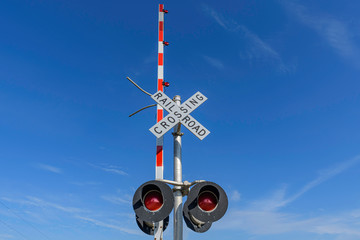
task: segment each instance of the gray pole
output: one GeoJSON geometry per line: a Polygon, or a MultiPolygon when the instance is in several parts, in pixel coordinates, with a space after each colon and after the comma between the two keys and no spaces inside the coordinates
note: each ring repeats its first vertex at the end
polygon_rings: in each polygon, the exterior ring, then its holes
{"type": "MultiPolygon", "coordinates": [[[[182,191],[180,186],[175,186],[174,189],[174,240],[183,240],[183,232],[182,209],[182,191]]],[[[182,146],[181,145],[181,137],[184,133],[181,133],[181,122],[174,127],[173,137],[174,135],[174,181],[182,184],[182,164],[181,159],[182,161],[181,150],[182,146]]],[[[173,99],[179,107],[181,103],[181,98],[178,94],[173,99]]]]}

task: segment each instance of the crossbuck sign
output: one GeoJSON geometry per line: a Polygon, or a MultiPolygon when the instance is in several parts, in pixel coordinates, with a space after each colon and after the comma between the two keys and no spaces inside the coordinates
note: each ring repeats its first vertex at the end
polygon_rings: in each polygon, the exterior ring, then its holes
{"type": "Polygon", "coordinates": [[[190,130],[193,134],[201,140],[202,140],[211,132],[203,126],[194,118],[189,114],[207,100],[205,96],[199,92],[196,93],[185,102],[179,106],[171,99],[161,91],[159,91],[150,96],[163,108],[170,113],[164,118],[152,127],[149,130],[158,138],[162,136],[177,124],[180,123],[190,130]]]}

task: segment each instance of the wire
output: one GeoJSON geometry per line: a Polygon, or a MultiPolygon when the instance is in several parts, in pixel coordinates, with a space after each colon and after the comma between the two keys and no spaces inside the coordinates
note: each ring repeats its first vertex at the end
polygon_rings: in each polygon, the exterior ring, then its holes
{"type": "Polygon", "coordinates": [[[130,115],[128,116],[130,117],[143,110],[148,108],[156,106],[158,104],[151,104],[153,105],[149,105],[138,110],[130,115]]]}
{"type": "Polygon", "coordinates": [[[1,224],[2,223],[10,229],[16,232],[25,239],[27,240],[30,238],[28,238],[23,234],[14,228],[9,225],[5,222],[0,219],[1,224]]]}
{"type": "Polygon", "coordinates": [[[35,230],[45,237],[47,239],[52,239],[50,238],[46,235],[46,234],[41,231],[36,227],[22,217],[15,212],[13,210],[0,200],[0,204],[4,206],[6,208],[16,216],[30,226],[35,230]]]}
{"type": "Polygon", "coordinates": [[[150,96],[151,96],[153,95],[149,93],[144,90],[132,80],[128,77],[126,78],[132,83],[140,90],[146,94],[150,96]]]}

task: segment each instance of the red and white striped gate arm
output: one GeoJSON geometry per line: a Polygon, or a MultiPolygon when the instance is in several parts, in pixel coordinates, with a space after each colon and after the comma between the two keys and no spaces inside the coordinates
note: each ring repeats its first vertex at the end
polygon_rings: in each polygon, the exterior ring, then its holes
{"type": "MultiPolygon", "coordinates": [[[[158,71],[157,90],[159,91],[163,91],[164,71],[164,15],[164,6],[163,4],[159,4],[159,10],[158,37],[158,71]]],[[[158,179],[163,179],[163,169],[164,171],[163,162],[163,137],[161,137],[156,139],[156,167],[155,178],[158,179]]],[[[163,108],[159,105],[157,105],[157,122],[158,122],[163,119],[163,108]]]]}
{"type": "MultiPolygon", "coordinates": [[[[159,3],[159,12],[158,35],[158,62],[157,91],[163,91],[164,85],[163,87],[164,75],[164,35],[164,5],[159,3]]],[[[164,143],[163,136],[156,139],[156,160],[155,175],[155,179],[163,179],[164,166],[163,165],[163,141],[164,143]]],[[[163,231],[164,223],[165,222],[161,221],[155,224],[154,240],[163,240],[163,231]]],[[[157,108],[157,123],[163,119],[163,109],[158,103],[157,108]]]]}

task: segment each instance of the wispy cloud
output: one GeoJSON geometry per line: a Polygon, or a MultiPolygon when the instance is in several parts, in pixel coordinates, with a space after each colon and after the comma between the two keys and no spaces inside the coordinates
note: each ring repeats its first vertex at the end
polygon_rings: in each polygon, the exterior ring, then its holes
{"type": "Polygon", "coordinates": [[[241,195],[239,191],[235,190],[233,190],[230,195],[230,200],[236,202],[240,201],[241,197],[241,195]]]}
{"type": "Polygon", "coordinates": [[[113,168],[100,168],[103,170],[109,172],[115,173],[121,175],[128,175],[127,173],[119,169],[113,168]]]}
{"type": "Polygon", "coordinates": [[[41,207],[49,207],[65,212],[69,213],[73,213],[86,212],[85,210],[79,208],[73,207],[64,206],[60,204],[49,202],[36,197],[28,196],[28,200],[34,205],[41,207]]]}
{"type": "MultiPolygon", "coordinates": [[[[75,207],[67,206],[63,204],[51,202],[39,198],[37,197],[29,196],[24,199],[15,199],[3,197],[1,199],[8,202],[15,203],[22,205],[21,209],[32,209],[30,213],[26,210],[27,216],[31,215],[32,219],[40,218],[41,222],[50,217],[59,215],[63,217],[67,216],[78,221],[80,220],[100,227],[114,229],[122,232],[127,234],[138,235],[142,235],[142,232],[136,228],[128,227],[126,225],[122,220],[122,222],[113,220],[106,215],[108,214],[96,211],[90,211],[75,207]],[[99,216],[106,216],[107,220],[106,222],[100,219],[99,220],[99,216]],[[90,214],[97,216],[96,218],[88,216],[90,214]],[[60,212],[66,213],[64,215],[60,215],[60,212]],[[27,206],[29,208],[24,208],[27,206]],[[60,211],[56,213],[55,211],[60,211]]],[[[131,226],[136,226],[136,224],[134,225],[134,215],[122,212],[117,213],[111,213],[111,215],[116,215],[118,219],[121,219],[126,221],[130,220],[131,226]]],[[[116,204],[122,202],[131,205],[129,201],[125,199],[115,198],[105,196],[104,199],[111,201],[115,201],[116,204]]],[[[0,239],[6,239],[7,235],[0,235],[0,239]]],[[[73,228],[74,226],[68,226],[73,228]]],[[[126,196],[127,198],[130,196],[126,196]]],[[[67,221],[69,220],[67,217],[67,221]]]]}
{"type": "Polygon", "coordinates": [[[75,185],[80,186],[98,186],[102,184],[101,182],[96,182],[90,181],[88,182],[71,182],[69,183],[75,185]]]}
{"type": "Polygon", "coordinates": [[[4,197],[0,198],[8,202],[17,203],[23,205],[34,206],[44,208],[51,208],[59,210],[64,212],[71,213],[77,213],[86,212],[88,211],[78,208],[74,207],[70,207],[66,206],[60,204],[47,201],[44,200],[36,197],[31,196],[27,196],[26,199],[15,199],[4,197]]]}
{"type": "Polygon", "coordinates": [[[203,57],[205,61],[209,63],[212,66],[219,70],[223,70],[224,68],[224,64],[218,59],[212,57],[206,56],[204,55],[203,57]]]}
{"type": "Polygon", "coordinates": [[[252,62],[255,61],[261,61],[276,65],[279,71],[285,73],[293,71],[294,67],[286,66],[283,61],[279,53],[273,49],[270,45],[260,38],[259,36],[252,32],[243,25],[239,25],[237,28],[239,32],[241,32],[243,36],[247,39],[250,46],[247,49],[247,50],[239,54],[241,57],[247,59],[252,62]]]}
{"type": "Polygon", "coordinates": [[[220,26],[226,30],[230,31],[234,31],[234,28],[230,27],[228,21],[221,15],[213,9],[206,5],[203,5],[203,10],[215,20],[220,26]]]}
{"type": "Polygon", "coordinates": [[[62,171],[61,169],[50,165],[44,164],[39,164],[36,166],[40,169],[51,172],[59,174],[63,172],[62,171]]]}
{"type": "Polygon", "coordinates": [[[351,212],[329,215],[319,216],[321,217],[306,218],[296,214],[269,211],[243,210],[233,210],[235,209],[229,211],[225,219],[221,221],[219,225],[215,225],[214,228],[225,229],[233,229],[245,231],[250,234],[263,235],[270,235],[294,232],[303,232],[319,234],[344,235],[344,234],[360,237],[360,232],[358,225],[360,218],[355,218],[351,212]]]}
{"type": "Polygon", "coordinates": [[[142,235],[139,231],[134,229],[121,227],[123,224],[119,222],[115,224],[107,223],[106,223],[102,221],[87,217],[77,216],[77,218],[78,218],[91,223],[95,225],[112,229],[118,230],[125,233],[136,235],[142,235]]]}
{"type": "Polygon", "coordinates": [[[112,203],[117,204],[124,205],[122,204],[131,205],[131,199],[128,198],[130,197],[124,198],[123,198],[115,196],[102,196],[101,198],[112,203]]]}
{"type": "Polygon", "coordinates": [[[284,207],[289,204],[296,200],[309,191],[324,182],[340,174],[355,165],[360,163],[360,155],[351,159],[344,161],[340,163],[335,166],[325,169],[321,170],[316,178],[306,184],[298,191],[294,194],[288,197],[286,195],[287,185],[284,185],[280,188],[272,193],[272,195],[266,199],[254,201],[252,204],[252,209],[260,209],[264,210],[269,211],[275,210],[279,208],[284,207]]]}
{"type": "Polygon", "coordinates": [[[15,239],[15,236],[8,234],[0,234],[0,240],[6,240],[15,239]]]}
{"type": "Polygon", "coordinates": [[[230,209],[228,214],[224,218],[219,225],[215,225],[215,228],[228,229],[240,229],[247,233],[259,235],[268,234],[279,234],[291,232],[302,232],[320,234],[329,234],[337,236],[348,236],[348,239],[359,239],[360,235],[359,223],[360,221],[360,209],[356,209],[344,212],[324,215],[321,213],[316,217],[306,217],[303,215],[284,212],[282,208],[293,202],[312,189],[344,172],[355,165],[360,163],[360,155],[349,160],[342,162],[335,166],[321,170],[316,178],[303,186],[300,190],[290,197],[286,197],[287,186],[285,184],[279,189],[275,191],[267,198],[253,201],[247,206],[241,209],[230,209]]]}
{"type": "Polygon", "coordinates": [[[329,168],[320,171],[319,176],[312,181],[307,184],[303,187],[297,193],[283,201],[282,205],[284,206],[294,201],[307,192],[313,188],[326,181],[340,174],[360,162],[360,156],[357,156],[349,160],[345,161],[341,163],[336,166],[329,168]]]}
{"type": "Polygon", "coordinates": [[[104,166],[100,166],[90,163],[89,163],[91,166],[104,171],[113,173],[125,176],[129,174],[122,170],[121,169],[119,166],[111,165],[104,166]]]}
{"type": "Polygon", "coordinates": [[[285,8],[289,15],[295,17],[298,21],[317,32],[328,44],[336,53],[345,58],[354,61],[360,66],[359,62],[360,54],[359,47],[357,46],[352,38],[352,34],[345,23],[339,20],[334,17],[327,15],[325,16],[318,13],[311,13],[305,6],[298,3],[294,1],[280,1],[285,8]]]}
{"type": "Polygon", "coordinates": [[[275,64],[278,70],[285,73],[292,71],[294,67],[290,67],[284,64],[282,59],[279,53],[272,47],[262,39],[256,34],[251,31],[245,26],[237,22],[233,19],[226,18],[207,5],[203,5],[203,9],[205,13],[209,15],[217,24],[225,30],[232,33],[236,34],[242,39],[246,41],[248,46],[240,52],[240,56],[241,58],[249,60],[251,64],[253,61],[266,62],[270,64],[275,64]]]}

